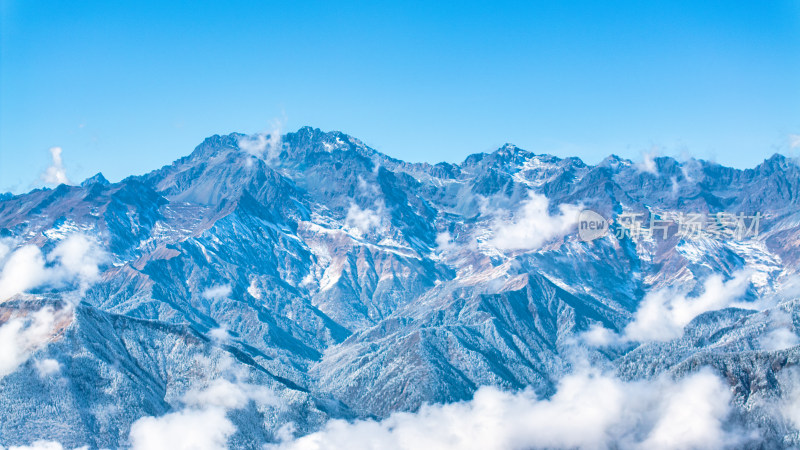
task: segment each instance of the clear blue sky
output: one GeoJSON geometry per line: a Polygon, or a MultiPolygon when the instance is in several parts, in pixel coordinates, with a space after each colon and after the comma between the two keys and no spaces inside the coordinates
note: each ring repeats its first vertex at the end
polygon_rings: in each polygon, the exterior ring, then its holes
{"type": "Polygon", "coordinates": [[[68,177],[77,182],[101,170],[112,181],[159,167],[190,152],[205,136],[239,131],[250,133],[267,130],[274,119],[283,119],[285,132],[306,125],[347,132],[391,156],[414,161],[460,161],[471,152],[490,151],[509,141],[534,152],[578,156],[593,164],[612,152],[636,160],[641,152],[660,145],[664,154],[689,153],[739,167],[753,166],[774,152],[791,153],[789,135],[800,134],[800,1],[679,1],[417,2],[369,2],[340,4],[332,2],[172,1],[44,1],[0,0],[0,190],[24,191],[42,184],[38,177],[49,163],[48,147],[61,146],[68,177]]]}

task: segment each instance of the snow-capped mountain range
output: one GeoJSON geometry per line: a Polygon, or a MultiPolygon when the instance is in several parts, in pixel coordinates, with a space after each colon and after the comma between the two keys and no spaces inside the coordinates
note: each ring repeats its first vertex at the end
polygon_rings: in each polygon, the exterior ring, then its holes
{"type": "Polygon", "coordinates": [[[207,138],[191,154],[153,172],[110,184],[100,173],[80,184],[0,197],[0,447],[53,441],[70,448],[149,448],[198,438],[201,446],[331,448],[417,448],[455,444],[462,448],[592,447],[597,448],[782,447],[800,445],[800,375],[798,261],[800,257],[800,168],[795,161],[777,154],[753,169],[737,170],[706,161],[655,157],[638,164],[612,155],[594,167],[579,160],[532,153],[508,144],[492,153],[473,154],[460,163],[408,163],[386,156],[348,135],[306,127],[282,136],[232,134],[207,138]],[[593,240],[580,239],[581,212],[588,209],[605,219],[610,231],[593,240]],[[682,220],[700,223],[693,231],[682,220]]]}

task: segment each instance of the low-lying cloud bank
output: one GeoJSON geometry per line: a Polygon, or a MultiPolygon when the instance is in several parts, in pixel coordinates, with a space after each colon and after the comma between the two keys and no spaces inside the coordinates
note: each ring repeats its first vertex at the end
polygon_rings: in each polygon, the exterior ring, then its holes
{"type": "MultiPolygon", "coordinates": [[[[41,440],[33,442],[31,445],[21,446],[14,446],[8,447],[8,450],[63,450],[64,448],[60,443],[53,441],[47,441],[41,440]]],[[[87,448],[88,450],[88,446],[78,448],[82,450],[87,448]]],[[[0,446],[0,450],[4,447],[0,446]]]]}
{"type": "Polygon", "coordinates": [[[264,404],[274,404],[274,396],[267,388],[219,379],[203,389],[190,391],[182,398],[186,408],[158,417],[143,417],[133,424],[129,434],[133,450],[224,449],[228,440],[236,431],[236,427],[227,416],[228,411],[245,407],[250,400],[264,404]]]}
{"type": "MultiPolygon", "coordinates": [[[[742,428],[732,420],[731,390],[722,378],[705,369],[677,380],[665,375],[652,380],[626,381],[591,368],[585,368],[560,380],[555,394],[549,399],[538,398],[532,390],[508,392],[492,387],[479,388],[472,400],[442,405],[425,405],[417,413],[395,413],[383,420],[330,421],[318,432],[294,439],[285,431],[282,442],[263,446],[271,450],[362,449],[399,450],[424,448],[494,450],[541,448],[627,449],[738,448],[759,443],[759,434],[742,428]]],[[[202,388],[192,390],[183,397],[184,409],[159,417],[145,417],[134,423],[130,433],[132,449],[224,449],[237,430],[228,416],[232,410],[244,407],[249,402],[275,404],[273,395],[262,387],[219,379],[202,388]]],[[[789,421],[800,422],[796,401],[797,393],[793,391],[783,404],[775,404],[775,411],[789,421]]],[[[62,448],[55,442],[38,442],[35,448],[62,448]]]]}
{"type": "MultiPolygon", "coordinates": [[[[261,407],[277,405],[277,400],[273,392],[266,387],[248,383],[240,378],[237,373],[233,372],[213,380],[202,386],[195,386],[182,396],[183,408],[159,417],[143,417],[132,424],[129,437],[133,450],[210,450],[226,448],[230,437],[237,431],[236,426],[228,417],[229,411],[243,408],[252,402],[261,407]]],[[[231,366],[232,361],[225,359],[223,365],[231,366]]],[[[201,365],[210,366],[209,362],[199,361],[201,365]]]]}
{"type": "Polygon", "coordinates": [[[649,449],[668,448],[721,448],[741,445],[755,437],[728,424],[731,394],[725,382],[709,371],[701,371],[677,381],[664,377],[648,381],[627,382],[593,370],[587,370],[562,378],[554,397],[541,400],[530,390],[513,393],[487,387],[480,388],[471,401],[443,405],[425,406],[417,413],[396,413],[382,421],[359,421],[351,423],[333,419],[321,431],[271,447],[277,449],[475,449],[578,448],[592,449],[615,448],[649,449]]]}

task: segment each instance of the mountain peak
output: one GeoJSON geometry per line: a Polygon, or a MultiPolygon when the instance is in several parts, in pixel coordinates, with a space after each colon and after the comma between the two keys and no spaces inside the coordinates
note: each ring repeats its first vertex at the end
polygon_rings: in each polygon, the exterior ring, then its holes
{"type": "Polygon", "coordinates": [[[87,187],[95,184],[99,184],[105,186],[111,183],[105,178],[101,172],[98,173],[88,178],[81,183],[81,187],[87,187]]]}
{"type": "Polygon", "coordinates": [[[765,160],[755,168],[756,173],[765,174],[790,170],[795,166],[794,159],[790,158],[778,153],[775,153],[769,158],[765,160]]]}

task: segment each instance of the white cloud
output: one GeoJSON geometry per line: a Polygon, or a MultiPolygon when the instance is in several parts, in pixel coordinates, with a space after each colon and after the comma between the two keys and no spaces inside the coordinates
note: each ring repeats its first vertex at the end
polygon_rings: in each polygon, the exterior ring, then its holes
{"type": "Polygon", "coordinates": [[[629,340],[638,341],[666,341],[680,337],[683,333],[683,328],[696,317],[703,313],[735,306],[746,306],[736,302],[745,292],[749,284],[750,273],[742,270],[726,283],[721,276],[716,274],[707,278],[703,284],[703,292],[695,297],[689,297],[686,293],[676,289],[662,289],[648,293],[639,306],[632,322],[627,325],[624,331],[624,337],[629,340]]]}
{"type": "Polygon", "coordinates": [[[60,372],[61,368],[60,364],[57,360],[53,359],[42,359],[34,361],[34,365],[40,377],[45,378],[53,375],[60,372]]]}
{"type": "Polygon", "coordinates": [[[62,240],[47,256],[48,261],[57,263],[56,270],[62,280],[76,279],[79,283],[79,288],[82,293],[93,283],[99,279],[99,265],[106,261],[108,256],[96,243],[83,234],[75,233],[62,240]]]}
{"type": "Polygon", "coordinates": [[[25,316],[12,318],[0,326],[0,379],[13,372],[28,359],[33,352],[47,343],[53,335],[58,322],[67,318],[72,312],[71,307],[57,311],[50,307],[46,307],[25,316]]]}
{"type": "Polygon", "coordinates": [[[387,227],[386,212],[384,200],[380,196],[381,192],[379,186],[366,180],[359,174],[358,180],[356,197],[361,199],[366,202],[372,201],[374,208],[362,208],[352,200],[350,204],[345,219],[345,225],[354,230],[356,235],[362,236],[368,234],[374,230],[381,232],[385,231],[387,227]]]}
{"type": "MultiPolygon", "coordinates": [[[[105,258],[105,253],[86,237],[79,234],[73,234],[58,243],[46,257],[38,247],[31,245],[25,245],[15,248],[10,240],[0,241],[0,304],[17,295],[41,286],[64,286],[76,285],[76,291],[65,295],[64,299],[71,300],[71,295],[81,296],[90,285],[99,278],[98,264],[105,258]]],[[[72,313],[72,305],[56,311],[49,306],[26,315],[13,317],[0,326],[0,378],[14,371],[29,358],[34,351],[47,343],[52,336],[58,323],[68,320],[72,313]]],[[[52,360],[44,360],[36,362],[36,367],[40,374],[51,374],[58,369],[58,363],[52,360]]]]}
{"type": "Polygon", "coordinates": [[[680,185],[678,181],[676,176],[672,176],[670,177],[671,189],[671,195],[674,199],[676,197],[680,189],[680,185]]]}
{"type": "Polygon", "coordinates": [[[97,245],[84,235],[75,233],[69,236],[57,244],[55,248],[46,256],[35,245],[24,245],[13,250],[10,242],[7,240],[0,244],[0,304],[16,295],[41,286],[60,286],[76,282],[79,294],[83,293],[89,286],[99,278],[99,266],[106,258],[106,254],[97,245]]]}
{"type": "Polygon", "coordinates": [[[282,122],[278,120],[273,120],[272,125],[272,130],[268,133],[259,133],[249,136],[245,136],[238,139],[238,145],[239,149],[255,157],[262,159],[268,163],[272,162],[278,158],[280,154],[282,146],[281,136],[282,122]]]}
{"type": "Polygon", "coordinates": [[[449,232],[445,231],[437,234],[435,241],[437,245],[437,250],[444,253],[458,251],[461,247],[455,240],[449,232]]]}
{"type": "Polygon", "coordinates": [[[575,205],[563,204],[559,206],[559,213],[551,216],[549,212],[549,201],[546,196],[535,193],[531,193],[529,197],[522,205],[510,221],[503,220],[499,218],[495,219],[492,226],[493,236],[489,243],[499,249],[504,250],[535,250],[552,239],[566,235],[577,223],[581,208],[575,205]]]}
{"type": "MultiPolygon", "coordinates": [[[[10,450],[62,450],[64,447],[60,443],[53,441],[49,441],[39,440],[34,442],[30,445],[24,446],[11,446],[7,448],[10,450]]],[[[87,447],[81,447],[84,448],[89,448],[87,447]]]]}
{"type": "Polygon", "coordinates": [[[659,152],[658,148],[654,147],[649,152],[643,151],[641,155],[642,160],[636,164],[637,169],[643,172],[650,173],[656,175],[658,174],[657,164],[656,166],[655,158],[659,156],[659,152]]]}
{"type": "Polygon", "coordinates": [[[621,337],[616,333],[604,327],[600,323],[595,323],[590,326],[588,330],[582,333],[578,336],[579,340],[587,344],[592,347],[600,347],[613,345],[621,341],[621,337]]]}
{"type": "Polygon", "coordinates": [[[800,340],[796,334],[786,327],[781,327],[772,330],[759,338],[759,344],[762,349],[769,351],[777,351],[782,350],[796,346],[800,344],[800,340]]]}
{"type": "Polygon", "coordinates": [[[2,265],[5,261],[7,257],[11,254],[14,249],[15,243],[12,239],[2,238],[0,241],[0,268],[2,268],[2,265]]]}
{"type": "MultiPolygon", "coordinates": [[[[800,429],[800,371],[795,367],[779,372],[777,378],[783,392],[782,398],[774,405],[776,412],[786,420],[788,420],[795,429],[800,429]]],[[[768,407],[773,407],[771,403],[768,407]]]]}
{"type": "MultiPolygon", "coordinates": [[[[192,388],[183,396],[182,401],[185,407],[181,410],[158,417],[144,417],[137,420],[132,426],[129,437],[134,450],[222,449],[227,448],[227,440],[236,432],[236,427],[227,417],[228,411],[245,407],[251,400],[259,406],[277,405],[277,400],[273,392],[266,387],[239,381],[231,381],[220,378],[212,381],[205,386],[192,388]]],[[[232,363],[225,357],[220,363],[223,367],[227,367],[232,363]]],[[[203,364],[209,365],[209,361],[199,361],[203,364]]]]}
{"type": "Polygon", "coordinates": [[[130,433],[130,441],[134,450],[203,450],[226,449],[229,437],[236,432],[235,426],[226,416],[226,410],[219,407],[213,407],[204,409],[187,409],[157,417],[145,417],[138,420],[132,425],[130,433]]]}
{"type": "Polygon", "coordinates": [[[794,149],[796,148],[800,148],[800,135],[796,134],[790,134],[789,136],[790,148],[794,149]]]}
{"type": "Polygon", "coordinates": [[[253,278],[250,283],[247,289],[247,292],[253,297],[259,301],[262,297],[262,293],[257,283],[257,279],[253,278]]]}
{"type": "Polygon", "coordinates": [[[713,275],[704,280],[702,293],[693,297],[688,296],[687,292],[676,288],[666,288],[649,292],[641,302],[632,320],[620,334],[606,328],[599,324],[594,324],[578,336],[578,341],[591,347],[600,347],[635,341],[668,341],[682,336],[684,327],[696,317],[706,312],[732,307],[760,309],[767,305],[767,301],[755,302],[744,302],[738,301],[746,291],[750,282],[751,272],[745,270],[737,272],[726,283],[720,275],[713,275]]]}
{"type": "Polygon", "coordinates": [[[360,175],[359,174],[357,178],[358,184],[358,189],[360,194],[365,197],[369,198],[373,198],[380,195],[380,190],[377,184],[369,182],[360,175]]]}
{"type": "Polygon", "coordinates": [[[46,262],[44,256],[38,247],[31,245],[26,245],[7,253],[5,257],[0,263],[0,303],[18,294],[47,283],[52,277],[50,273],[51,269],[45,267],[46,262]]]}
{"type": "Polygon", "coordinates": [[[49,151],[51,155],[52,161],[51,165],[42,173],[41,178],[47,185],[56,186],[62,184],[70,184],[70,182],[66,175],[66,172],[63,166],[62,155],[62,149],[59,147],[51,147],[49,151]]]}
{"type": "Polygon", "coordinates": [[[724,431],[723,425],[730,409],[731,394],[724,382],[710,372],[702,371],[677,381],[664,377],[649,381],[626,382],[605,374],[591,370],[563,377],[551,399],[539,399],[530,389],[515,393],[504,392],[492,387],[481,387],[471,401],[442,405],[424,406],[416,413],[395,413],[383,421],[362,420],[351,423],[341,420],[330,420],[321,431],[272,447],[292,449],[408,449],[427,448],[450,449],[574,448],[718,448],[740,442],[738,434],[724,431]]]}
{"type": "Polygon", "coordinates": [[[231,295],[232,291],[230,284],[224,284],[210,287],[204,290],[201,294],[202,297],[209,300],[214,299],[223,299],[228,297],[231,295]]]}
{"type": "Polygon", "coordinates": [[[286,442],[291,441],[294,437],[297,428],[294,422],[288,422],[281,425],[276,432],[276,436],[279,442],[286,442]]]}
{"type": "Polygon", "coordinates": [[[701,372],[684,379],[673,385],[668,385],[666,394],[659,407],[659,418],[651,432],[642,444],[642,448],[720,448],[735,444],[739,439],[734,435],[727,435],[723,428],[724,421],[730,410],[731,392],[722,380],[710,372],[701,372]]]}
{"type": "Polygon", "coordinates": [[[197,407],[221,407],[227,409],[239,409],[244,407],[251,400],[260,405],[273,405],[277,403],[276,398],[272,392],[263,386],[255,385],[239,381],[235,382],[224,379],[216,379],[207,386],[201,389],[193,389],[185,394],[183,400],[186,405],[197,407]]]}
{"type": "Polygon", "coordinates": [[[221,343],[230,340],[230,335],[226,327],[222,326],[222,327],[211,329],[209,332],[209,336],[214,340],[221,343]]]}
{"type": "Polygon", "coordinates": [[[377,210],[373,210],[368,208],[362,209],[356,203],[351,203],[345,219],[345,224],[350,227],[355,229],[359,234],[364,235],[369,233],[373,230],[383,226],[383,221],[382,217],[383,213],[383,209],[379,206],[377,210]]]}

